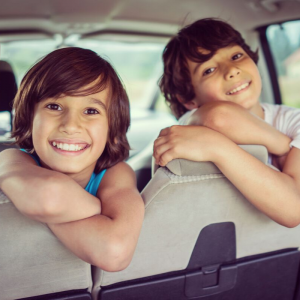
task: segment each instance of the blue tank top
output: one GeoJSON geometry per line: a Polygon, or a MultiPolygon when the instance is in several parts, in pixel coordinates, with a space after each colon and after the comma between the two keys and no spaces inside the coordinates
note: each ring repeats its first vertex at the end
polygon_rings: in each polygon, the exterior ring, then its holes
{"type": "MultiPolygon", "coordinates": [[[[89,181],[85,188],[85,190],[94,196],[96,196],[100,183],[106,171],[106,168],[99,173],[97,174],[93,172],[89,181]]],[[[22,151],[30,155],[36,162],[40,167],[40,161],[38,156],[29,153],[24,149],[19,149],[22,151]]]]}

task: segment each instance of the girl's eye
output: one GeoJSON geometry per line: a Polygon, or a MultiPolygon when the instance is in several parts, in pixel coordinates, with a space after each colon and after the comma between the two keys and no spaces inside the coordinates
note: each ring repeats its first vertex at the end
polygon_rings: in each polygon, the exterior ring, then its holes
{"type": "Polygon", "coordinates": [[[203,74],[203,76],[206,76],[210,74],[215,71],[216,68],[210,68],[206,70],[205,70],[203,74]]]}
{"type": "Polygon", "coordinates": [[[232,58],[232,60],[236,60],[242,57],[244,55],[241,53],[237,53],[239,54],[235,54],[232,58]]]}
{"type": "Polygon", "coordinates": [[[91,108],[87,108],[89,109],[86,109],[84,113],[87,114],[99,114],[99,112],[95,109],[91,108]]]}
{"type": "Polygon", "coordinates": [[[48,104],[46,107],[51,110],[58,110],[58,111],[62,110],[60,106],[57,104],[48,104]]]}

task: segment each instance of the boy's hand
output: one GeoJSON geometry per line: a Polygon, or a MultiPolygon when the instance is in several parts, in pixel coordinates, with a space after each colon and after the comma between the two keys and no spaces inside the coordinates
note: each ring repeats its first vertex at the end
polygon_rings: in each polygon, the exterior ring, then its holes
{"type": "Polygon", "coordinates": [[[221,134],[211,129],[201,126],[182,126],[176,125],[164,129],[160,132],[159,137],[155,140],[153,154],[157,164],[164,166],[173,159],[182,158],[194,161],[214,161],[214,158],[220,148],[221,144],[223,148],[229,140],[221,134]]]}
{"type": "Polygon", "coordinates": [[[217,101],[202,105],[189,119],[189,125],[196,125],[205,126],[221,133],[237,144],[255,144],[264,145],[268,150],[268,152],[279,156],[286,155],[290,150],[289,146],[291,139],[267,123],[262,119],[239,105],[228,101],[217,101]]]}

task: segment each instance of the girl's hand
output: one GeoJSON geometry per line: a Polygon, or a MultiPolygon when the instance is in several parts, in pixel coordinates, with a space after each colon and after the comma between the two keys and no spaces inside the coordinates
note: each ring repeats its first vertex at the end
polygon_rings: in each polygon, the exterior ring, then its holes
{"type": "Polygon", "coordinates": [[[211,129],[201,126],[182,126],[176,125],[164,129],[160,132],[159,137],[155,140],[153,154],[157,164],[164,166],[173,159],[182,158],[194,161],[214,161],[217,155],[221,144],[223,148],[229,140],[221,134],[211,129]]]}

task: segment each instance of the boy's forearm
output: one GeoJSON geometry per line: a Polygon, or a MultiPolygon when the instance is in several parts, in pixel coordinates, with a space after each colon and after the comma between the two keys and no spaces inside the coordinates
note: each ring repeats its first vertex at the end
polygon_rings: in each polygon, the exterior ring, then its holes
{"type": "Polygon", "coordinates": [[[297,186],[296,181],[290,176],[281,172],[274,170],[261,162],[249,154],[233,143],[228,143],[218,149],[217,154],[212,160],[222,172],[243,195],[256,207],[275,221],[287,227],[294,227],[300,223],[300,190],[297,186]]]}
{"type": "Polygon", "coordinates": [[[291,148],[289,146],[291,139],[260,118],[254,115],[245,109],[233,103],[221,102],[216,103],[210,103],[199,108],[190,118],[189,123],[193,125],[202,125],[221,133],[237,144],[255,144],[264,145],[268,150],[268,152],[279,156],[287,154],[291,148]]]}
{"type": "Polygon", "coordinates": [[[91,195],[85,191],[74,181],[65,175],[33,165],[27,164],[22,165],[18,163],[2,164],[0,170],[0,188],[14,204],[20,212],[31,218],[42,222],[59,223],[77,220],[89,217],[100,213],[101,207],[99,199],[91,195]]]}

